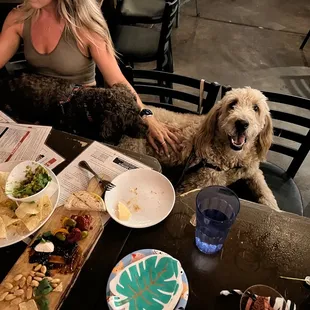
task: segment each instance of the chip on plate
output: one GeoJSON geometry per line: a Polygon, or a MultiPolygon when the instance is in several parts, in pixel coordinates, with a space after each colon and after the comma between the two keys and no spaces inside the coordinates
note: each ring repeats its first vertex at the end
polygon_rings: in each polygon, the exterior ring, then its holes
{"type": "Polygon", "coordinates": [[[38,205],[40,210],[40,214],[41,220],[45,219],[52,211],[53,207],[52,208],[52,203],[50,199],[47,195],[42,196],[38,202],[38,205]]]}
{"type": "Polygon", "coordinates": [[[5,187],[5,186],[9,173],[10,172],[0,172],[0,186],[3,190],[5,187]]]}
{"type": "Polygon", "coordinates": [[[0,216],[0,239],[6,239],[7,237],[6,229],[5,224],[2,218],[0,216]]]}
{"type": "Polygon", "coordinates": [[[17,218],[13,218],[9,216],[5,215],[1,215],[0,217],[1,217],[5,225],[5,227],[7,227],[21,220],[17,218]]]}
{"type": "Polygon", "coordinates": [[[26,215],[22,220],[22,221],[25,225],[29,231],[33,231],[39,224],[41,220],[39,216],[39,215],[32,214],[30,215],[26,215]]]}
{"type": "Polygon", "coordinates": [[[34,202],[29,203],[23,202],[25,203],[21,203],[17,209],[15,211],[16,216],[20,219],[22,219],[28,215],[35,215],[40,213],[40,208],[38,204],[34,202]]]}

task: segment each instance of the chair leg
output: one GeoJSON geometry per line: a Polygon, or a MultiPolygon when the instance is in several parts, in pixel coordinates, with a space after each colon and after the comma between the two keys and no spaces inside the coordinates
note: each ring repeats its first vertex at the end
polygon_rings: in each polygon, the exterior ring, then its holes
{"type": "Polygon", "coordinates": [[[300,47],[301,51],[303,49],[310,37],[310,29],[308,33],[309,34],[307,34],[302,43],[300,47]]]}
{"type": "Polygon", "coordinates": [[[176,19],[175,26],[177,28],[179,27],[180,17],[180,12],[181,0],[178,0],[177,17],[176,15],[176,19]]]}
{"type": "Polygon", "coordinates": [[[199,17],[200,15],[198,4],[198,0],[195,0],[196,8],[196,16],[199,17]]]}

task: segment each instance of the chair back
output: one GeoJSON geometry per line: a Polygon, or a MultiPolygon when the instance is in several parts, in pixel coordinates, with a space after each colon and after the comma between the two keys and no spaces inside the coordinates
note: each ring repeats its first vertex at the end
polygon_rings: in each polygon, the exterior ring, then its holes
{"type": "Polygon", "coordinates": [[[166,54],[168,53],[171,42],[171,35],[173,27],[174,22],[175,22],[178,11],[179,4],[179,0],[175,0],[171,2],[166,2],[162,20],[162,24],[158,49],[158,54],[160,58],[161,56],[161,63],[164,63],[164,59],[166,54]]]}
{"type": "Polygon", "coordinates": [[[14,76],[27,70],[27,62],[24,55],[23,48],[23,44],[21,44],[21,45],[17,52],[16,53],[5,66],[5,68],[8,74],[14,76]]]}
{"type": "Polygon", "coordinates": [[[162,71],[148,70],[135,70],[127,67],[124,73],[127,79],[133,86],[137,93],[142,96],[142,100],[145,104],[167,109],[171,111],[183,113],[191,113],[199,115],[207,113],[212,107],[216,101],[221,86],[215,82],[210,83],[205,81],[162,71]],[[178,90],[170,87],[166,84],[177,86],[178,90]],[[147,95],[149,99],[144,100],[143,95],[147,95]],[[173,102],[174,98],[174,104],[167,103],[167,97],[169,102],[173,102]]]}
{"type": "MultiPolygon", "coordinates": [[[[274,125],[274,142],[269,150],[283,154],[291,158],[291,161],[286,172],[289,177],[294,178],[299,169],[306,157],[310,149],[310,118],[305,117],[291,112],[293,106],[294,113],[300,107],[300,114],[306,114],[310,115],[310,99],[295,96],[263,91],[262,92],[268,99],[271,108],[270,110],[274,125]]],[[[227,91],[232,90],[230,86],[226,87],[222,87],[222,98],[226,93],[227,91]]]]}

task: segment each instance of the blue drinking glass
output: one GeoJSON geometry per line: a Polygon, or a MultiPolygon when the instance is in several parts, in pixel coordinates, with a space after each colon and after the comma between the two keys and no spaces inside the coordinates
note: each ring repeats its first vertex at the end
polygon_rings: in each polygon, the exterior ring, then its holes
{"type": "Polygon", "coordinates": [[[222,249],[223,245],[228,233],[238,214],[240,209],[240,201],[236,194],[231,190],[226,187],[220,186],[211,186],[201,190],[198,194],[196,200],[196,226],[195,239],[196,245],[201,252],[208,254],[212,254],[217,252],[222,249]]]}

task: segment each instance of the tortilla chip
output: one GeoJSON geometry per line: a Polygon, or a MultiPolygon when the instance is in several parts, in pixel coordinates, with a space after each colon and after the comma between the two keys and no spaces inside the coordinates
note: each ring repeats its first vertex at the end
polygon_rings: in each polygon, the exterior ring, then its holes
{"type": "Polygon", "coordinates": [[[40,208],[37,203],[21,203],[17,209],[15,211],[16,216],[20,219],[22,219],[26,216],[35,214],[35,215],[40,213],[40,208]]]}
{"type": "Polygon", "coordinates": [[[38,202],[39,209],[41,210],[41,215],[40,217],[42,221],[44,219],[51,214],[53,209],[51,200],[50,199],[47,195],[42,196],[38,202]]]}
{"type": "Polygon", "coordinates": [[[19,310],[38,310],[38,308],[36,302],[35,303],[34,299],[30,299],[29,301],[20,303],[19,306],[19,310]]]}
{"type": "Polygon", "coordinates": [[[7,238],[6,227],[4,222],[2,218],[0,216],[0,239],[5,239],[7,238]]]}
{"type": "Polygon", "coordinates": [[[10,172],[0,172],[0,186],[3,190],[5,187],[5,186],[9,173],[10,172]]]}
{"type": "Polygon", "coordinates": [[[28,234],[29,232],[26,226],[21,219],[19,222],[15,222],[13,225],[9,226],[8,230],[12,233],[15,233],[22,236],[28,234]]]}
{"type": "Polygon", "coordinates": [[[16,222],[20,221],[21,220],[17,218],[13,218],[9,216],[5,215],[1,215],[0,217],[1,217],[5,225],[5,227],[7,227],[15,223],[16,222]]]}
{"type": "Polygon", "coordinates": [[[4,215],[8,216],[12,218],[15,217],[15,213],[14,212],[11,208],[1,205],[0,206],[0,216],[4,215]]]}
{"type": "Polygon", "coordinates": [[[4,189],[3,190],[0,186],[0,202],[1,204],[7,202],[5,201],[9,201],[9,199],[6,195],[4,189]]]}
{"type": "Polygon", "coordinates": [[[41,221],[40,217],[37,215],[33,215],[34,214],[30,215],[26,215],[22,220],[22,221],[25,225],[29,231],[33,231],[39,225],[41,221]]]}

